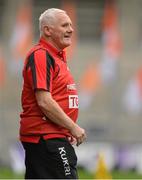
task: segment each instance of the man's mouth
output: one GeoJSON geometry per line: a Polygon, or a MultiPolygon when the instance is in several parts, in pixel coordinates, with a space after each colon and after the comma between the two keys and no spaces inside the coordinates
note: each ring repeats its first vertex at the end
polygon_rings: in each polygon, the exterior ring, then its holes
{"type": "Polygon", "coordinates": [[[64,37],[68,39],[71,38],[71,35],[65,35],[64,37]]]}

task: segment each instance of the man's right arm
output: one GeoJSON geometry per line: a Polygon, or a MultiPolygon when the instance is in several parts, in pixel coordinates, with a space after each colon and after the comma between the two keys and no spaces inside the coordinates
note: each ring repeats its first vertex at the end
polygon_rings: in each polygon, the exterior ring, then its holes
{"type": "Polygon", "coordinates": [[[68,116],[66,114],[58,104],[52,97],[50,93],[51,92],[49,92],[42,90],[37,90],[35,94],[36,96],[37,102],[39,106],[42,111],[50,120],[56,124],[57,124],[69,130],[70,132],[76,140],[77,142],[77,146],[81,144],[86,138],[85,130],[72,121],[72,119],[68,116]]]}

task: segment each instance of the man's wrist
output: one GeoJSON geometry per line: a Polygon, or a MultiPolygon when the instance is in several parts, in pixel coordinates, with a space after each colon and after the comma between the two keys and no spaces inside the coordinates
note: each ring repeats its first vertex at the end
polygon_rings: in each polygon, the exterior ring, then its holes
{"type": "Polygon", "coordinates": [[[68,130],[71,131],[75,128],[76,124],[71,120],[71,123],[68,124],[68,130]]]}

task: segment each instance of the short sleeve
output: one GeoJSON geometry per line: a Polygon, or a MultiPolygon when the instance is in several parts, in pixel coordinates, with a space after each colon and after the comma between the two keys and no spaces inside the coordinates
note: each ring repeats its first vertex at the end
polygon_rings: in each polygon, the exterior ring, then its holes
{"type": "Polygon", "coordinates": [[[42,49],[39,49],[32,53],[29,57],[27,65],[28,72],[28,76],[31,84],[34,90],[41,89],[46,90],[50,92],[52,91],[52,83],[54,70],[53,67],[53,60],[46,50],[42,49]]]}

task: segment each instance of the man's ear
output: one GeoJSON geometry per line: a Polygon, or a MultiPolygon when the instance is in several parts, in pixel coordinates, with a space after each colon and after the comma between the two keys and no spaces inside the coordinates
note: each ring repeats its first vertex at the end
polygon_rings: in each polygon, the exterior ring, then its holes
{"type": "Polygon", "coordinates": [[[44,34],[48,36],[51,36],[51,31],[50,33],[51,29],[47,26],[44,26],[44,34]]]}

